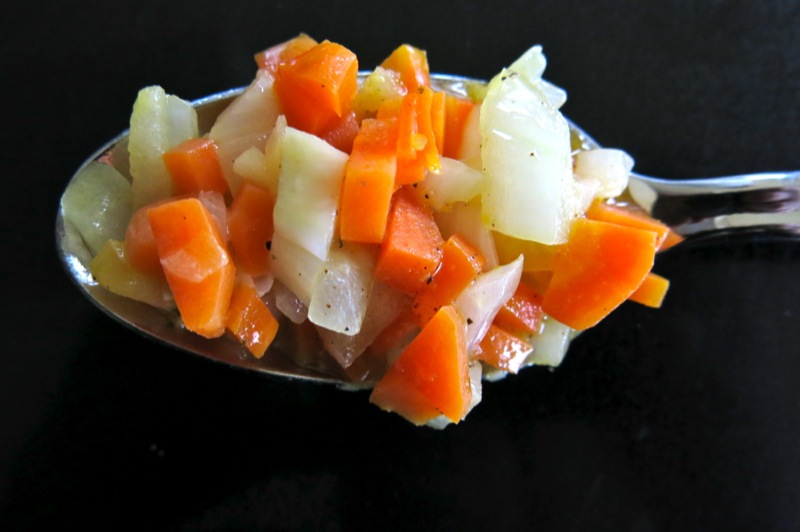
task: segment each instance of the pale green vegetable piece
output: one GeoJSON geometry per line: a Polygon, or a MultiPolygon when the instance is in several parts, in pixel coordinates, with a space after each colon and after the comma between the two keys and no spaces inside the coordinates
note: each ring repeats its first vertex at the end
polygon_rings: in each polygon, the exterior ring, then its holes
{"type": "Polygon", "coordinates": [[[123,239],[131,213],[131,184],[116,169],[104,163],[93,161],[84,167],[73,179],[62,197],[61,204],[65,221],[71,224],[77,230],[92,256],[96,255],[108,239],[123,239]]]}
{"type": "Polygon", "coordinates": [[[131,266],[125,257],[124,243],[114,239],[108,239],[90,264],[89,268],[93,276],[99,284],[111,292],[118,295],[149,304],[158,308],[171,309],[175,307],[174,302],[165,279],[143,273],[131,266]]]}
{"type": "Polygon", "coordinates": [[[130,170],[132,178],[133,206],[137,208],[151,203],[169,198],[172,194],[172,180],[162,158],[166,151],[184,141],[198,136],[197,115],[191,104],[173,95],[168,95],[160,86],[150,86],[140,91],[134,104],[130,122],[130,132],[128,146],[130,157],[130,170]]]}

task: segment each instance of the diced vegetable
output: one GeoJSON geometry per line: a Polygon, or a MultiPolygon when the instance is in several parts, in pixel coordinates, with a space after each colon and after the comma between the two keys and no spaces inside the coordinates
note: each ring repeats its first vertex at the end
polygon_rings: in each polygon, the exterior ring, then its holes
{"type": "Polygon", "coordinates": [[[165,164],[173,182],[173,189],[175,194],[192,194],[204,191],[213,191],[223,194],[227,191],[228,185],[223,175],[218,156],[216,143],[212,139],[202,138],[191,138],[171,148],[164,153],[163,158],[165,164]]]}
{"type": "MultiPolygon", "coordinates": [[[[562,243],[566,241],[571,223],[580,213],[582,192],[572,173],[570,138],[567,122],[536,85],[535,79],[521,74],[521,70],[504,70],[490,82],[488,92],[481,108],[480,127],[483,142],[481,152],[483,166],[487,176],[482,202],[485,221],[492,230],[517,238],[548,244],[562,243]]],[[[545,59],[538,47],[524,56],[524,61],[515,63],[516,68],[539,72],[544,70],[545,59]]]]}
{"type": "Polygon", "coordinates": [[[444,242],[435,221],[431,210],[419,202],[415,195],[406,189],[400,189],[395,195],[390,211],[385,239],[381,242],[375,273],[377,279],[407,294],[415,294],[431,279],[440,263],[443,251],[442,247],[444,242]]]}
{"type": "Polygon", "coordinates": [[[482,270],[485,260],[479,252],[458,235],[453,235],[444,243],[442,259],[439,267],[429,282],[417,292],[412,305],[412,309],[421,327],[431,319],[440,308],[451,304],[482,270]]]}
{"type": "Polygon", "coordinates": [[[374,388],[369,400],[385,410],[396,412],[413,423],[421,425],[443,414],[454,423],[460,421],[467,411],[471,397],[471,391],[466,346],[466,324],[461,314],[451,306],[441,308],[402,353],[374,388]]]}
{"type": "Polygon", "coordinates": [[[168,309],[174,308],[174,302],[166,282],[163,276],[156,276],[144,273],[131,265],[125,255],[125,246],[118,240],[108,239],[89,265],[89,270],[100,285],[115,294],[148,304],[159,308],[168,309]]]}
{"type": "Polygon", "coordinates": [[[578,219],[573,224],[569,239],[562,252],[556,255],[554,260],[553,277],[544,295],[543,308],[545,312],[573,329],[582,330],[595,325],[629,297],[641,284],[653,266],[656,249],[656,233],[615,224],[587,219],[578,219]]]}
{"type": "Polygon", "coordinates": [[[198,136],[197,114],[191,104],[173,95],[168,95],[160,86],[151,86],[141,90],[134,104],[130,122],[128,149],[130,153],[130,170],[132,178],[133,207],[136,208],[169,198],[173,193],[172,180],[162,158],[165,152],[184,141],[198,136]]]}
{"type": "Polygon", "coordinates": [[[352,336],[360,332],[366,314],[373,283],[373,274],[377,251],[374,246],[352,243],[341,246],[335,246],[330,252],[322,271],[316,278],[308,311],[308,317],[311,322],[332,331],[352,336]]]}
{"type": "Polygon", "coordinates": [[[99,162],[92,162],[78,173],[62,197],[61,204],[65,220],[74,225],[92,255],[97,254],[107,239],[121,240],[124,236],[126,225],[131,213],[131,185],[115,168],[99,162]]]}
{"type": "Polygon", "coordinates": [[[273,236],[273,210],[275,201],[272,193],[268,190],[249,181],[245,181],[240,188],[230,207],[229,225],[231,250],[239,269],[251,276],[256,277],[264,275],[270,271],[270,256],[271,240],[273,236]]]}
{"type": "Polygon", "coordinates": [[[137,210],[130,219],[125,235],[124,243],[126,260],[133,268],[150,275],[163,278],[163,271],[158,254],[158,250],[151,226],[148,214],[149,206],[145,206],[137,210]]]}
{"type": "Polygon", "coordinates": [[[335,126],[337,122],[349,113],[357,88],[358,61],[353,53],[341,45],[327,41],[323,41],[290,60],[279,64],[276,74],[274,88],[290,126],[315,135],[323,133],[335,126]]]}
{"type": "Polygon", "coordinates": [[[480,343],[478,359],[498,369],[516,374],[532,350],[530,344],[518,337],[495,325],[491,325],[480,343]]]}
{"type": "Polygon", "coordinates": [[[217,118],[208,135],[217,144],[220,163],[231,193],[236,195],[242,179],[233,169],[234,161],[244,152],[252,147],[263,150],[280,114],[280,106],[273,90],[274,76],[264,69],[259,69],[255,78],[243,93],[234,100],[217,118]]]}
{"type": "Polygon", "coordinates": [[[225,327],[232,334],[257,358],[261,358],[276,336],[278,329],[278,322],[270,312],[263,300],[259,297],[251,281],[240,281],[235,284],[231,297],[230,305],[226,315],[225,327]]]}
{"type": "Polygon", "coordinates": [[[287,126],[284,136],[277,195],[274,211],[275,232],[322,260],[326,259],[333,238],[347,156],[319,138],[287,126]]]}
{"type": "Polygon", "coordinates": [[[151,208],[148,213],[160,260],[168,283],[183,321],[188,330],[209,338],[221,336],[225,329],[225,322],[235,279],[235,267],[227,251],[216,223],[200,201],[194,198],[171,200],[151,208]]]}
{"type": "Polygon", "coordinates": [[[414,91],[421,87],[430,87],[430,78],[429,67],[426,54],[424,51],[410,45],[404,44],[395,49],[389,57],[384,60],[380,67],[397,72],[400,76],[401,80],[409,92],[414,91]]]}
{"type": "Polygon", "coordinates": [[[384,239],[392,196],[395,189],[395,176],[397,160],[396,153],[397,138],[396,121],[389,120],[365,119],[356,138],[346,167],[341,199],[340,216],[340,235],[343,240],[356,242],[379,243],[384,239]]]}
{"type": "Polygon", "coordinates": [[[472,284],[458,296],[454,305],[466,319],[468,325],[467,336],[467,346],[468,352],[472,352],[486,333],[499,311],[513,295],[516,290],[520,280],[522,271],[522,258],[520,257],[513,262],[493,269],[478,276],[472,284]]]}
{"type": "Polygon", "coordinates": [[[642,283],[629,297],[630,300],[652,308],[659,308],[662,304],[670,284],[666,278],[652,272],[649,272],[642,283]]]}
{"type": "Polygon", "coordinates": [[[259,68],[267,71],[274,75],[281,63],[288,61],[307,51],[319,43],[306,34],[301,34],[296,37],[255,54],[254,58],[259,68]]]}

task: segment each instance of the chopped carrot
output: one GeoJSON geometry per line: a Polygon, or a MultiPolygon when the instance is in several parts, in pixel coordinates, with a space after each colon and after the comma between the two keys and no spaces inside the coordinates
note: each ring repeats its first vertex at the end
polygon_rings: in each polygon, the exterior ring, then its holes
{"type": "Polygon", "coordinates": [[[531,287],[521,282],[512,296],[500,310],[494,320],[494,324],[513,334],[524,335],[538,334],[543,324],[544,314],[542,307],[542,295],[531,287]]]}
{"type": "Polygon", "coordinates": [[[235,267],[227,251],[216,222],[200,201],[195,198],[171,200],[150,208],[148,215],[158,251],[160,261],[180,314],[187,329],[206,337],[218,337],[224,333],[226,313],[229,305],[235,278],[235,267]]]}
{"type": "Polygon", "coordinates": [[[214,191],[223,194],[228,190],[228,185],[223,173],[218,156],[216,143],[212,140],[207,138],[193,138],[185,141],[167,151],[163,155],[164,162],[172,178],[175,194],[192,194],[204,191],[214,191]]]}
{"type": "Polygon", "coordinates": [[[596,200],[590,206],[586,213],[587,218],[595,220],[614,223],[630,227],[652,231],[657,234],[657,249],[661,251],[678,243],[684,239],[672,231],[668,226],[652,217],[640,208],[630,205],[613,204],[600,200],[596,200]]]}
{"type": "Polygon", "coordinates": [[[481,271],[485,263],[484,256],[457,234],[452,236],[444,243],[441,264],[432,278],[416,295],[412,304],[412,308],[418,324],[422,326],[430,320],[441,307],[452,304],[458,296],[475,278],[481,271]]]}
{"type": "Polygon", "coordinates": [[[331,145],[341,151],[347,153],[351,152],[354,140],[358,133],[360,125],[355,112],[352,111],[348,113],[330,129],[321,133],[320,136],[331,145]]]}
{"type": "Polygon", "coordinates": [[[431,128],[435,142],[436,149],[438,154],[443,153],[444,148],[446,125],[446,93],[439,91],[433,93],[431,104],[431,109],[430,113],[431,119],[431,128]]]}
{"type": "Polygon", "coordinates": [[[386,235],[381,243],[374,275],[377,279],[394,288],[411,295],[416,294],[434,274],[441,260],[444,242],[431,210],[420,202],[414,194],[405,188],[401,188],[394,195],[387,223],[386,235]]]}
{"type": "Polygon", "coordinates": [[[532,349],[530,344],[492,323],[479,345],[481,350],[476,358],[498,369],[516,374],[532,349]]]}
{"type": "Polygon", "coordinates": [[[255,358],[261,358],[276,336],[278,329],[278,322],[254,288],[250,282],[237,282],[233,290],[225,323],[226,329],[238,339],[251,353],[255,358]]]}
{"type": "Polygon", "coordinates": [[[305,34],[301,34],[296,37],[255,54],[254,58],[259,68],[269,71],[274,75],[279,65],[296,57],[318,44],[316,40],[305,34]]]}
{"type": "Polygon", "coordinates": [[[246,179],[239,190],[231,205],[228,222],[231,251],[239,268],[250,276],[257,277],[268,273],[270,269],[270,243],[273,233],[273,221],[274,197],[270,191],[246,179]]]}
{"type": "Polygon", "coordinates": [[[447,94],[445,98],[445,117],[444,140],[442,153],[445,157],[459,159],[466,126],[468,119],[476,104],[469,99],[447,94]]]}
{"type": "MultiPolygon", "coordinates": [[[[434,114],[438,116],[442,111],[433,107],[441,104],[440,98],[434,99],[435,92],[426,87],[421,87],[400,97],[385,100],[379,109],[377,119],[395,118],[397,122],[397,171],[395,181],[397,186],[416,183],[424,179],[426,171],[438,171],[440,167],[439,154],[437,147],[437,133],[434,128],[434,114]]],[[[441,118],[437,117],[436,129],[442,129],[441,118]]]]}
{"type": "Polygon", "coordinates": [[[630,296],[641,284],[653,266],[656,249],[656,233],[612,223],[580,218],[573,222],[568,240],[563,249],[554,259],[553,275],[543,299],[543,310],[560,322],[576,330],[583,330],[596,324],[630,296]]]}
{"type": "Polygon", "coordinates": [[[630,300],[652,308],[660,308],[668,290],[669,286],[669,280],[652,272],[650,272],[645,278],[643,282],[629,298],[630,300]]]}
{"type": "Polygon", "coordinates": [[[329,130],[350,112],[353,99],[357,90],[358,61],[354,53],[341,45],[327,41],[323,41],[294,58],[279,65],[276,72],[274,90],[281,104],[289,126],[317,135],[329,130]]]}
{"type": "Polygon", "coordinates": [[[151,227],[148,215],[149,205],[137,210],[130,219],[126,231],[124,243],[126,261],[133,267],[140,272],[162,278],[164,274],[159,258],[155,239],[151,227]]]}
{"type": "Polygon", "coordinates": [[[467,411],[472,397],[466,348],[466,321],[454,307],[446,306],[439,310],[418,335],[403,351],[374,388],[370,396],[370,401],[385,410],[395,412],[416,424],[423,424],[442,414],[455,423],[460,421],[467,411]]]}
{"type": "Polygon", "coordinates": [[[401,75],[401,80],[408,90],[410,92],[422,87],[430,87],[430,75],[426,52],[408,44],[404,44],[395,49],[381,64],[381,67],[397,72],[401,75]]]}
{"type": "Polygon", "coordinates": [[[661,244],[658,249],[659,252],[662,252],[684,241],[684,237],[675,232],[671,227],[666,236],[663,240],[661,244]]]}
{"type": "Polygon", "coordinates": [[[369,243],[380,243],[384,237],[393,193],[395,189],[396,155],[396,120],[363,119],[360,131],[353,142],[353,150],[347,163],[340,202],[339,230],[342,240],[369,243]]]}

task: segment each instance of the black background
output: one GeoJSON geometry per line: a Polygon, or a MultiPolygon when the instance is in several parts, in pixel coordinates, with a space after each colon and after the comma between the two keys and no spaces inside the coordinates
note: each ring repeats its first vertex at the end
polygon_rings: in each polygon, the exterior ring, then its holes
{"type": "Polygon", "coordinates": [[[106,318],[78,293],[59,264],[54,245],[54,220],[61,190],[86,156],[125,127],[138,88],[157,83],[188,100],[248,83],[254,73],[252,53],[302,32],[342,43],[359,55],[361,68],[371,68],[403,41],[426,49],[433,70],[487,78],[534,43],[543,44],[550,63],[545,76],[570,92],[564,112],[606,145],[627,148],[643,173],[675,178],[800,168],[800,1],[641,1],[328,2],[45,2],[36,0],[5,6],[0,21],[2,104],[0,135],[3,348],[0,353],[0,529],[149,530],[357,529],[696,530],[797,530],[800,526],[800,241],[760,235],[687,243],[660,256],[655,269],[674,282],[663,309],[655,311],[629,304],[575,342],[565,363],[554,372],[536,368],[485,387],[483,403],[460,425],[441,432],[417,428],[368,404],[366,395],[250,374],[156,345],[106,318]]]}

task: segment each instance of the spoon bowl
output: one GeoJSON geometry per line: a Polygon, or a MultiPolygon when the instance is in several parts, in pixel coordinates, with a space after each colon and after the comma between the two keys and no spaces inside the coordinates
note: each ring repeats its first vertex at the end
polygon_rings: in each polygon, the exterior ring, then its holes
{"type": "MultiPolygon", "coordinates": [[[[370,387],[374,382],[367,371],[359,371],[357,367],[344,371],[330,356],[319,356],[324,350],[311,326],[286,323],[264,357],[256,359],[241,345],[226,338],[206,339],[183,328],[176,312],[169,312],[110,293],[94,280],[88,268],[91,254],[75,228],[65,218],[60,207],[56,219],[56,239],[58,254],[68,274],[87,298],[111,318],[157,342],[222,363],[278,377],[360,388],[370,387]]],[[[794,234],[800,233],[800,172],[784,172],[686,180],[667,180],[632,174],[628,188],[628,200],[634,202],[684,236],[695,237],[742,231],[772,231],[794,234]]],[[[194,101],[200,132],[208,131],[217,117],[244,89],[240,87],[194,101]]],[[[84,162],[75,175],[93,160],[110,159],[121,171],[128,163],[126,131],[100,148],[84,162]]],[[[437,89],[464,95],[472,79],[457,76],[434,74],[431,82],[437,89]]],[[[585,148],[599,148],[599,144],[576,124],[568,123],[585,148]]]]}

